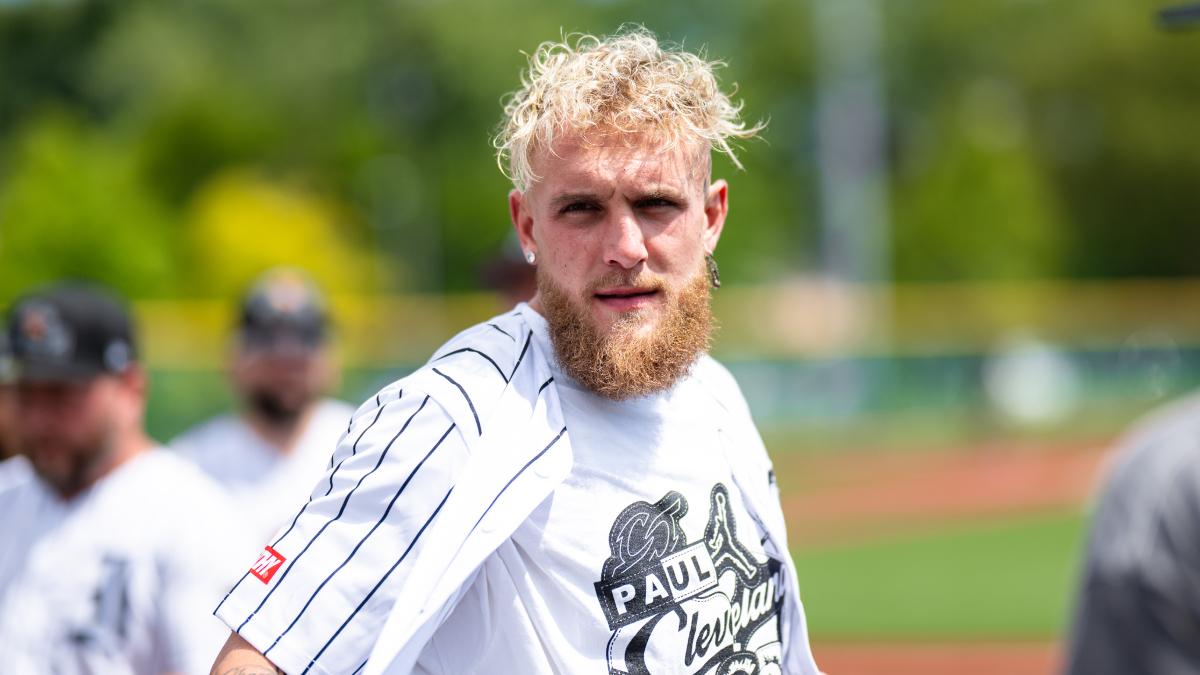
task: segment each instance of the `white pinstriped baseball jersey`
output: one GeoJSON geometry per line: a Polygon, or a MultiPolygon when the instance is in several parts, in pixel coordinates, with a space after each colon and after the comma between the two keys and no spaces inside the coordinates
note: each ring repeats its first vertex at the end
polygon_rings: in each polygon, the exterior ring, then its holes
{"type": "MultiPolygon", "coordinates": [[[[292,522],[278,534],[217,610],[217,615],[288,673],[433,672],[457,667],[432,654],[457,644],[464,651],[483,649],[475,640],[496,628],[503,640],[528,641],[530,649],[514,651],[510,661],[474,662],[467,672],[562,672],[578,660],[537,647],[535,634],[499,631],[500,627],[545,622],[556,609],[541,611],[512,593],[479,616],[480,591],[517,540],[529,551],[531,531],[520,528],[556,494],[581,502],[568,419],[564,417],[547,342],[533,335],[545,325],[532,309],[522,304],[514,311],[462,333],[438,351],[426,367],[383,390],[356,413],[350,431],[334,455],[334,465],[292,522]]],[[[742,437],[748,428],[756,445],[738,449],[737,462],[730,462],[727,443],[708,444],[699,482],[685,488],[701,518],[682,521],[683,497],[660,482],[604,515],[597,510],[598,555],[588,591],[593,594],[591,642],[575,645],[590,663],[608,661],[611,672],[696,672],[698,666],[670,666],[640,671],[624,662],[641,624],[698,606],[680,604],[725,591],[724,615],[732,613],[740,635],[758,645],[774,634],[775,656],[766,646],[763,658],[790,673],[814,673],[803,617],[768,462],[731,377],[707,357],[694,370],[699,392],[733,386],[713,398],[706,409],[725,426],[719,433],[742,437]],[[606,538],[621,528],[625,514],[644,507],[673,522],[680,534],[654,559],[625,560],[606,538]],[[623,611],[633,605],[632,575],[645,579],[670,563],[691,564],[705,580],[703,587],[660,589],[679,596],[665,600],[656,594],[637,617],[623,611]],[[733,532],[735,521],[748,548],[722,544],[721,533],[733,532]],[[748,562],[741,586],[731,565],[748,562]],[[753,614],[758,623],[749,627],[751,593],[757,590],[753,614]],[[615,660],[604,653],[624,649],[615,660]]],[[[691,643],[713,649],[702,661],[728,657],[752,647],[710,636],[691,643]]],[[[562,548],[552,535],[542,545],[562,548]]],[[[711,612],[701,623],[721,622],[711,612]]]]}

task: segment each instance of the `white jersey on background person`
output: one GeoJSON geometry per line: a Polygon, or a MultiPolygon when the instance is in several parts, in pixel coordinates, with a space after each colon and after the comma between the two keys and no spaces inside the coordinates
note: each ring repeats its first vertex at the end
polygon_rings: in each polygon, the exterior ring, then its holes
{"type": "Polygon", "coordinates": [[[703,355],[688,377],[663,394],[622,402],[605,400],[578,386],[554,364],[545,321],[524,303],[514,311],[464,332],[440,349],[426,367],[386,388],[360,408],[334,457],[334,466],[217,608],[216,615],[288,673],[640,673],[783,672],[816,675],[769,461],[733,377],[711,358],[703,355]]]}
{"type": "Polygon", "coordinates": [[[234,507],[241,517],[249,523],[258,541],[264,541],[280,528],[294,514],[296,505],[306,499],[313,486],[329,467],[330,458],[340,439],[346,432],[354,408],[347,403],[326,398],[315,405],[299,437],[289,452],[281,452],[255,431],[242,416],[235,414],[222,415],[186,431],[171,442],[170,447],[197,465],[231,494],[234,507]]]}
{"type": "Polygon", "coordinates": [[[222,492],[196,468],[167,451],[157,448],[133,457],[72,500],[64,501],[39,479],[23,456],[0,463],[0,658],[0,673],[19,675],[207,673],[228,632],[210,612],[245,563],[240,557],[248,542],[222,492]]]}

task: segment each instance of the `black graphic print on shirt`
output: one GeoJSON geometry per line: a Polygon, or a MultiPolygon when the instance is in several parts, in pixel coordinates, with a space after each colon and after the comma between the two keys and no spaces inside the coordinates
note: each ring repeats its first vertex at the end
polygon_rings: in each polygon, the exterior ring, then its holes
{"type": "Polygon", "coordinates": [[[93,613],[89,621],[68,629],[67,637],[72,647],[80,653],[115,654],[120,652],[129,637],[131,609],[129,593],[131,562],[123,557],[105,555],[101,562],[103,571],[98,585],[92,595],[93,613]]]}
{"type": "Polygon", "coordinates": [[[690,542],[680,523],[689,510],[686,497],[672,490],[654,504],[642,501],[629,505],[616,517],[609,534],[610,555],[594,588],[612,634],[606,650],[610,675],[652,675],[660,672],[726,675],[763,675],[779,673],[781,652],[779,616],[783,603],[782,563],[772,558],[758,559],[739,538],[727,488],[719,482],[711,489],[709,518],[702,538],[690,542]]]}

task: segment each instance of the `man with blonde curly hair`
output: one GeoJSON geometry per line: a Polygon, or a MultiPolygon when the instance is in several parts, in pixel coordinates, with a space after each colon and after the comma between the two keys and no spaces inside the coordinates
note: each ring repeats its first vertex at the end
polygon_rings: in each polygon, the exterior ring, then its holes
{"type": "Polygon", "coordinates": [[[529,303],[463,332],[437,351],[425,367],[384,389],[356,412],[324,478],[289,525],[277,534],[216,612],[234,631],[213,672],[420,673],[816,673],[771,466],[741,394],[729,373],[706,354],[712,325],[708,293],[720,283],[712,256],[726,220],[728,185],[710,178],[712,151],[733,157],[732,140],[753,137],[762,126],[745,124],[704,57],[661,45],[647,30],[633,27],[608,38],[581,36],[539,46],[505,110],[505,123],[494,140],[502,170],[514,181],[508,208],[527,261],[536,267],[538,291],[529,303]]]}

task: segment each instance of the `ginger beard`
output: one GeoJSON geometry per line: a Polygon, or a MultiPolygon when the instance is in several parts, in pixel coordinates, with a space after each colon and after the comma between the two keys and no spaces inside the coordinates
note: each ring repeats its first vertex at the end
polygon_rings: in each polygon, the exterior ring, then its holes
{"type": "Polygon", "coordinates": [[[573,298],[538,268],[537,280],[540,299],[556,356],[562,370],[595,394],[617,401],[644,396],[667,390],[687,374],[698,358],[708,350],[713,325],[707,276],[701,271],[682,287],[672,288],[647,274],[637,275],[613,271],[589,284],[580,298],[573,298]],[[605,333],[595,325],[586,308],[596,289],[621,285],[651,287],[665,294],[660,317],[647,334],[639,330],[645,322],[655,320],[649,311],[637,310],[621,315],[605,333]]]}

